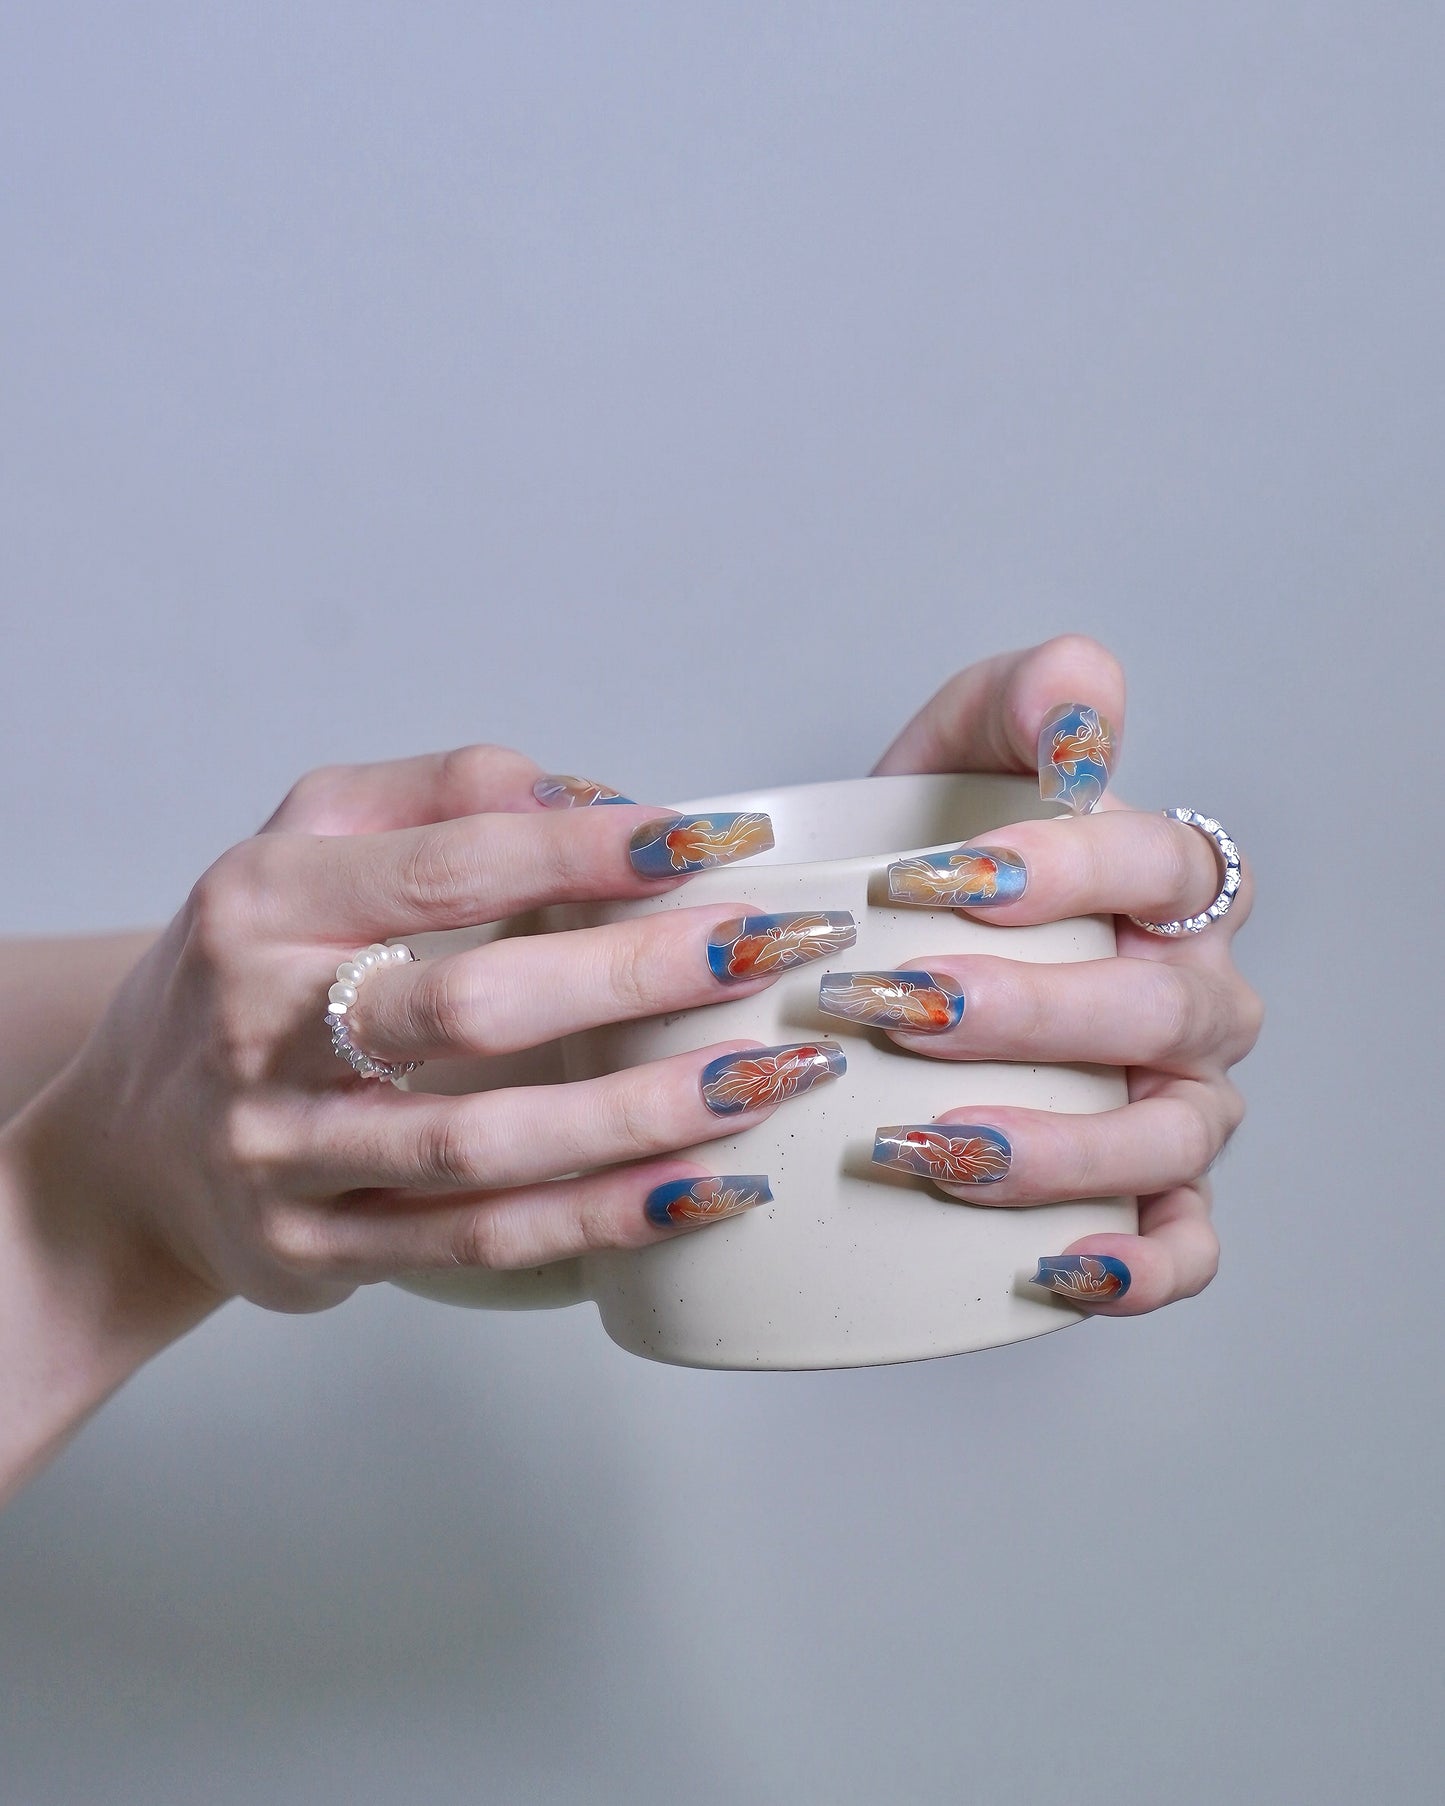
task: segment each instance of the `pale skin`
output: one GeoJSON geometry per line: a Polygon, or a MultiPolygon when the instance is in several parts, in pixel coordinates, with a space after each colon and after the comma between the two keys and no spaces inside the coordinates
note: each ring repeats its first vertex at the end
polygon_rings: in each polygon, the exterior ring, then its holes
{"type": "MultiPolygon", "coordinates": [[[[706,1004],[774,981],[720,989],[703,955],[709,929],[745,904],[686,908],[600,929],[513,939],[371,974],[353,1017],[357,1041],[387,1059],[494,1055],[497,1087],[465,1097],[413,1094],[356,1079],[332,1054],[319,1015],[337,964],[371,941],[513,917],[551,902],[656,895],[687,881],[639,879],[627,861],[627,838],[657,805],[544,811],[531,792],[543,769],[518,752],[480,746],[394,763],[322,770],[299,782],[262,831],[218,859],[162,932],[0,946],[0,1496],[14,1492],[138,1366],[234,1296],[283,1311],[323,1309],[400,1270],[531,1267],[598,1247],[638,1248],[699,1227],[652,1225],[642,1207],[653,1186],[706,1172],[671,1151],[733,1133],[772,1112],[717,1118],[700,1099],[700,1069],[736,1041],[582,1083],[533,1083],[555,1038],[584,1026],[706,1004]]],[[[993,1209],[1103,1193],[1140,1195],[1140,1235],[1097,1235],[1051,1253],[1106,1253],[1126,1261],[1133,1283],[1097,1315],[1134,1315],[1200,1292],[1218,1266],[1206,1174],[1243,1114],[1229,1071],[1257,1038],[1261,1006],[1230,960],[1253,893],[1248,875],[1232,912],[1204,936],[1164,941],[1120,922],[1119,959],[1048,968],[994,957],[929,958],[926,911],[920,911],[918,964],[958,978],[970,1000],[963,1024],[943,1036],[894,1035],[917,1056],[959,1061],[959,1108],[940,1120],[969,1120],[967,1062],[978,1059],[1093,1061],[1129,1069],[1129,1104],[1094,1117],[989,1109],[1015,1150],[1006,1180],[954,1194],[993,1209]]],[[[1200,833],[1109,799],[1096,815],[1002,827],[989,838],[1025,855],[1027,893],[987,918],[1017,925],[1101,911],[1171,919],[1200,910],[1219,887],[1215,853],[1200,833]]],[[[1125,688],[1117,662],[1093,641],[1072,636],[962,671],[903,729],[877,771],[1033,770],[1038,726],[1059,702],[1083,699],[1122,726],[1125,688]]]]}

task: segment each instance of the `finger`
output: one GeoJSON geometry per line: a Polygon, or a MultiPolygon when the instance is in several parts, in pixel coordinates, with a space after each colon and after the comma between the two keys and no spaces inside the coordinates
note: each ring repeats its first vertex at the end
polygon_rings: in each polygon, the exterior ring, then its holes
{"type": "Polygon", "coordinates": [[[348,1022],[356,1043],[389,1060],[508,1053],[590,1027],[716,1003],[762,990],[783,971],[851,945],[857,936],[852,917],[843,912],[795,917],[791,943],[757,936],[769,962],[765,966],[719,955],[739,942],[735,929],[747,906],[722,904],[668,911],[592,929],[523,937],[402,967],[369,981],[348,1022]]]}
{"type": "Polygon", "coordinates": [[[569,1084],[516,1087],[460,1097],[354,1089],[319,1095],[267,1160],[285,1189],[324,1195],[377,1187],[429,1194],[526,1185],[620,1162],[644,1159],[743,1130],[767,1119],[778,1105],[843,1072],[847,1062],[837,1044],[821,1040],[769,1050],[737,1041],[569,1084]]]}
{"type": "Polygon", "coordinates": [[[1219,1242],[1210,1217],[1210,1188],[1205,1180],[1139,1200],[1139,1235],[1099,1234],[1081,1238],[1056,1255],[1042,1255],[1032,1282],[1076,1305],[1085,1306],[1098,1315],[1127,1316],[1143,1314],[1202,1292],[1218,1271],[1219,1242]]]}
{"type": "Polygon", "coordinates": [[[1193,1182],[1210,1166],[1243,1116],[1243,1104],[1236,1089],[1222,1078],[1206,1082],[1182,1079],[1164,1080],[1152,1094],[1105,1113],[1081,1114],[1002,1108],[951,1111],[930,1123],[880,1126],[872,1156],[877,1166],[915,1174],[970,1202],[1009,1206],[1117,1195],[1147,1196],[1193,1182]]]}
{"type": "Polygon", "coordinates": [[[1039,964],[980,955],[921,959],[894,973],[828,972],[820,982],[819,1007],[824,1015],[884,1029],[899,1045],[926,1056],[952,1060],[1080,1061],[1112,1066],[1146,1066],[1183,1076],[1219,1070],[1244,1056],[1255,1039],[1256,1019],[1247,985],[1233,973],[1131,958],[1039,964]]]}
{"type": "Polygon", "coordinates": [[[1043,769],[1051,793],[1062,781],[1068,794],[1058,798],[1068,806],[1096,807],[1104,785],[1065,754],[1090,752],[1087,740],[1040,747],[1041,729],[1070,703],[1090,707],[1111,731],[1103,780],[1117,762],[1117,745],[1124,726],[1125,682],[1118,660],[1096,641],[1080,635],[1064,635],[1033,648],[987,659],[953,676],[904,729],[875,766],[875,774],[969,771],[1032,772],[1043,769]]]}
{"type": "MultiPolygon", "coordinates": [[[[895,903],[928,907],[958,907],[1009,927],[1099,913],[1136,915],[1152,920],[1171,920],[1199,913],[1220,893],[1222,863],[1213,842],[1199,830],[1165,815],[1107,808],[1081,818],[1017,823],[990,834],[984,842],[898,861],[888,868],[889,895],[895,903]]],[[[1208,933],[1229,938],[1249,915],[1253,886],[1246,866],[1231,909],[1208,933]]]]}
{"type": "Polygon", "coordinates": [[[273,1253],[286,1265],[323,1276],[364,1282],[406,1271],[473,1269],[508,1271],[532,1268],[595,1250],[643,1248],[739,1216],[773,1201],[767,1175],[712,1175],[679,1161],[664,1161],[460,1198],[450,1194],[401,1204],[387,1194],[349,1198],[324,1213],[295,1207],[272,1222],[268,1239],[273,1253]]]}
{"type": "Polygon", "coordinates": [[[765,814],[718,813],[706,816],[659,816],[658,810],[634,805],[566,813],[482,814],[391,831],[320,838],[290,834],[261,836],[246,845],[255,863],[254,887],[272,901],[278,926],[300,937],[345,942],[474,925],[547,903],[654,896],[693,873],[744,858],[772,846],[771,823],[765,814]]]}
{"type": "Polygon", "coordinates": [[[261,831],[332,835],[377,833],[493,811],[527,811],[539,806],[532,792],[540,771],[534,762],[518,752],[494,745],[478,744],[393,761],[321,767],[300,779],[261,831]]]}

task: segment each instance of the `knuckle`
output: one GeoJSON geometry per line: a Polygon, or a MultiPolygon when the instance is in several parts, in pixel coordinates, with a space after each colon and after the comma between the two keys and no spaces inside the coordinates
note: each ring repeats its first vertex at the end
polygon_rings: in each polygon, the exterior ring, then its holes
{"type": "Polygon", "coordinates": [[[426,1182],[459,1189],[478,1183],[485,1164],[484,1138],[476,1126],[459,1111],[446,1111],[440,1115],[423,1138],[420,1153],[420,1164],[426,1182]]]}
{"type": "Polygon", "coordinates": [[[1265,1006],[1262,997],[1250,984],[1240,978],[1237,983],[1234,999],[1234,1013],[1238,1028],[1238,1036],[1241,1046],[1240,1057],[1249,1052],[1257,1042],[1264,1026],[1265,1006]]]}
{"type": "Polygon", "coordinates": [[[604,1107],[605,1122],[604,1135],[609,1144],[624,1150],[648,1152],[667,1147],[677,1139],[671,1121],[665,1088],[656,1083],[632,1081],[620,1085],[611,1091],[604,1107]]]}
{"type": "Polygon", "coordinates": [[[1199,839],[1197,832],[1183,824],[1161,817],[1148,818],[1153,840],[1150,852],[1151,863],[1158,872],[1165,901],[1169,907],[1180,909],[1192,894],[1197,852],[1194,842],[1199,839]]]}
{"type": "Polygon", "coordinates": [[[489,1270],[502,1270],[522,1263],[510,1257],[509,1239],[503,1227],[504,1215],[492,1205],[481,1205],[462,1214],[452,1232],[451,1251],[453,1259],[459,1266],[489,1270]]]}
{"type": "Polygon", "coordinates": [[[1196,1177],[1207,1170],[1218,1151],[1218,1139],[1214,1126],[1199,1103],[1192,1102],[1181,1106],[1176,1133],[1176,1146],[1181,1172],[1188,1178],[1196,1177]]]}
{"type": "Polygon", "coordinates": [[[1219,1091],[1220,1120],[1223,1132],[1223,1141],[1227,1142],[1237,1131],[1245,1117],[1247,1109],[1245,1098],[1240,1090],[1229,1081],[1223,1081],[1219,1091]]]}
{"type": "Polygon", "coordinates": [[[634,1018],[654,1013],[665,1003],[664,959],[652,938],[643,931],[616,942],[607,949],[604,983],[608,996],[622,1018],[634,1018]]]}
{"type": "Polygon", "coordinates": [[[1157,969],[1157,993],[1155,1001],[1155,1056],[1164,1060],[1176,1060],[1198,1045],[1202,1004],[1199,989],[1187,974],[1175,968],[1159,965],[1157,969]]]}
{"type": "Polygon", "coordinates": [[[277,1201],[263,1206],[257,1218],[258,1235],[262,1250],[272,1263],[294,1272],[308,1274],[319,1272],[326,1266],[326,1247],[323,1227],[314,1213],[293,1204],[277,1201]]]}
{"type": "Polygon", "coordinates": [[[222,854],[193,885],[187,904],[187,940],[208,962],[217,963],[234,953],[237,943],[248,936],[256,916],[255,896],[258,858],[251,842],[243,842],[222,854]]]}
{"type": "Polygon", "coordinates": [[[418,1027],[424,1037],[447,1047],[462,1047],[481,1054],[493,1052],[481,1027],[488,1015],[480,1005],[477,979],[465,963],[447,960],[437,962],[436,968],[428,975],[417,1001],[418,1027]]]}
{"type": "Polygon", "coordinates": [[[400,879],[404,902],[422,911],[434,911],[475,886],[476,873],[460,838],[444,823],[420,832],[407,857],[400,879]]]}
{"type": "Polygon", "coordinates": [[[443,787],[448,795],[461,799],[475,799],[485,796],[509,767],[530,768],[531,762],[512,750],[490,743],[473,743],[449,750],[441,757],[441,774],[443,787]]]}

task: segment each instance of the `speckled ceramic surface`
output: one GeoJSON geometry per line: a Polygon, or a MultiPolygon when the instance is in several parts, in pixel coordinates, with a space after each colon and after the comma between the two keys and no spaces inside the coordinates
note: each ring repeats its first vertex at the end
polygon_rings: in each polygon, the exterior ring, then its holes
{"type": "Polygon", "coordinates": [[[1002,1104],[1078,1112],[1109,1110],[1126,1101],[1124,1074],[1100,1067],[941,1062],[904,1052],[876,1031],[818,1014],[818,980],[829,968],[895,970],[940,953],[987,952],[1041,963],[1105,957],[1115,950],[1111,920],[1091,917],[1017,930],[888,901],[883,871],[899,854],[976,838],[1009,821],[1055,814],[1030,780],[988,776],[867,779],[698,800],[682,808],[767,811],[778,843],[758,859],[698,876],[664,899],[556,911],[555,926],[573,926],[717,900],[768,912],[847,909],[858,919],[858,944],[837,958],[790,971],[760,995],[572,1037],[563,1047],[566,1076],[581,1077],[739,1036],[772,1045],[826,1035],[847,1049],[847,1074],[789,1103],[760,1127],[686,1151],[711,1171],[765,1173],[771,1178],[774,1201],[744,1216],[642,1251],[594,1255],[529,1274],[416,1276],[410,1288],[449,1302],[508,1308],[595,1301],[608,1333],[619,1345],[653,1359],[706,1367],[780,1369],[876,1364],[958,1353],[1024,1339],[1078,1320],[1078,1311],[1026,1284],[1038,1260],[1088,1232],[1135,1229],[1133,1200],[1102,1199],[1017,1209],[960,1203],[869,1161],[877,1124],[923,1121],[956,1106],[1002,1104]]]}

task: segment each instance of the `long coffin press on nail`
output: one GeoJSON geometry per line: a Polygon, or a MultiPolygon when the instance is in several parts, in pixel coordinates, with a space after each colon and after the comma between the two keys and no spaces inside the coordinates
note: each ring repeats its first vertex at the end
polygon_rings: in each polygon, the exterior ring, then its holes
{"type": "Polygon", "coordinates": [[[898,1168],[947,1184],[991,1184],[1006,1178],[1010,1168],[1012,1151],[1009,1141],[999,1130],[983,1125],[930,1123],[881,1127],[877,1130],[872,1159],[877,1164],[898,1168]]]}
{"type": "Polygon", "coordinates": [[[719,923],[708,938],[707,953],[709,967],[721,982],[736,982],[777,973],[853,946],[858,934],[853,916],[844,910],[741,916],[719,923]]]}
{"type": "Polygon", "coordinates": [[[765,813],[721,812],[707,815],[678,815],[643,824],[632,835],[628,853],[634,869],[643,878],[657,879],[698,872],[766,852],[775,845],[771,820],[765,813]]]}
{"type": "Polygon", "coordinates": [[[707,1108],[716,1115],[736,1114],[780,1103],[824,1081],[839,1077],[848,1069],[843,1049],[835,1042],[827,1041],[748,1050],[718,1057],[705,1066],[701,1075],[701,1092],[707,1108]]]}
{"type": "Polygon", "coordinates": [[[1094,811],[1102,799],[1116,760],[1116,740],[1110,723],[1090,706],[1071,702],[1052,711],[1041,728],[1038,744],[1038,767],[1041,798],[1046,802],[1059,803],[1077,815],[1094,811]]]}
{"type": "Polygon", "coordinates": [[[1027,883],[1027,869],[1020,855],[1007,848],[966,845],[950,851],[916,856],[890,865],[887,874],[890,898],[893,902],[938,907],[983,907],[1013,903],[1023,896],[1027,883]]]}
{"type": "Polygon", "coordinates": [[[952,978],[922,970],[827,973],[820,982],[818,1000],[820,1012],[869,1026],[924,1034],[943,1033],[960,1023],[966,1010],[964,992],[952,978]]]}
{"type": "Polygon", "coordinates": [[[708,1223],[737,1215],[773,1200],[768,1177],[760,1175],[726,1175],[668,1182],[655,1188],[647,1197],[645,1211],[648,1220],[659,1228],[684,1223],[708,1223]]]}

